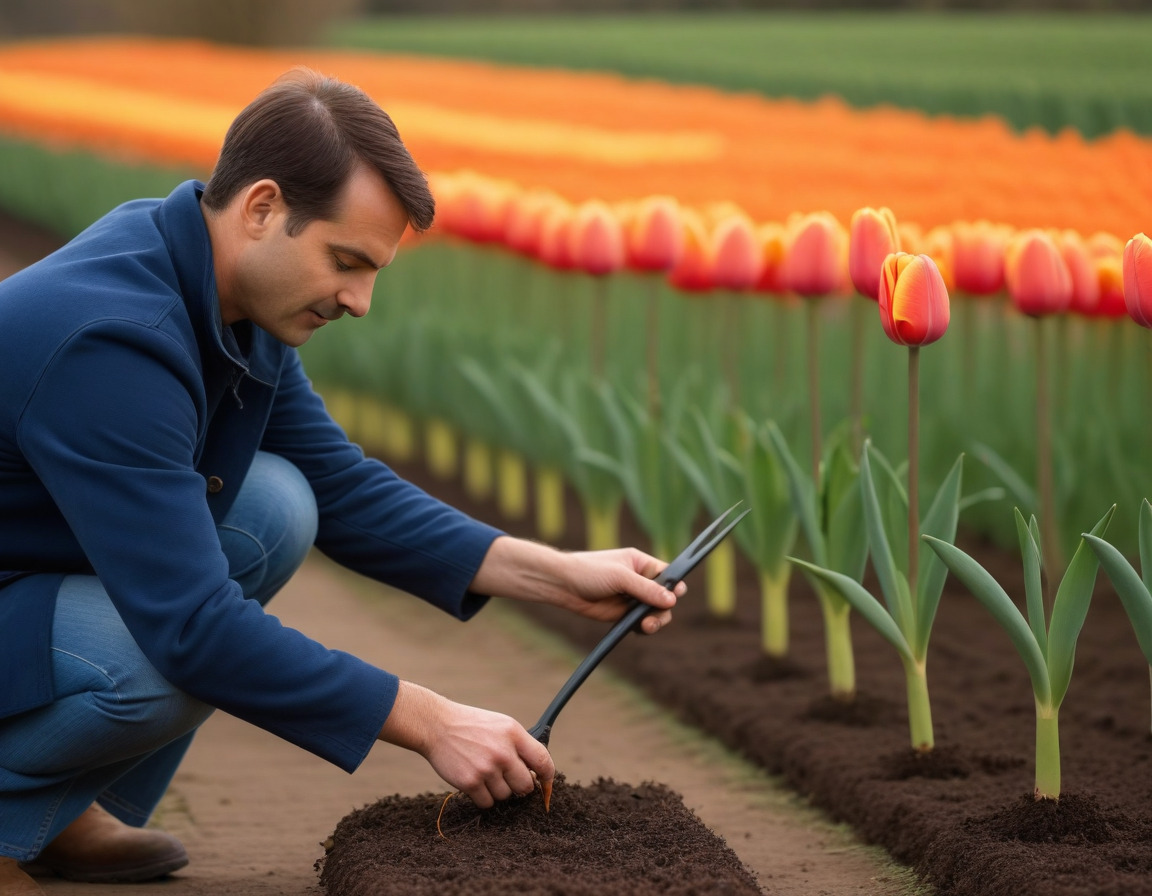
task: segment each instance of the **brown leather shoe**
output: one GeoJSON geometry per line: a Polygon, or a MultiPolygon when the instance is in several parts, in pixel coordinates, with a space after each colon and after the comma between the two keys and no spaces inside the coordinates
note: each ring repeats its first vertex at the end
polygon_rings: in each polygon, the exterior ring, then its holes
{"type": "Polygon", "coordinates": [[[0,896],[44,896],[44,892],[35,881],[20,868],[17,860],[12,858],[0,857],[0,896]]]}
{"type": "Polygon", "coordinates": [[[178,839],[161,831],[133,827],[121,822],[95,803],[55,838],[38,856],[34,863],[66,879],[87,882],[139,882],[161,877],[185,866],[188,862],[187,854],[178,839]]]}

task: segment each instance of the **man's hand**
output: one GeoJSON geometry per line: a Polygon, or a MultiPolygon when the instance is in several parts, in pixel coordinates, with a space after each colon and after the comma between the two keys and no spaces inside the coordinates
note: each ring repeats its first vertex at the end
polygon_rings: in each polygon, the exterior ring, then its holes
{"type": "Polygon", "coordinates": [[[672,593],[653,579],[667,566],[665,562],[633,548],[588,552],[562,552],[538,543],[503,536],[494,541],[472,584],[475,592],[553,604],[596,620],[613,621],[623,616],[632,597],[657,608],[642,621],[642,630],[651,635],[671,620],[671,609],[686,589],[680,582],[672,593]]]}
{"type": "Polygon", "coordinates": [[[468,795],[479,808],[490,808],[495,802],[532,793],[537,779],[542,783],[552,781],[556,769],[546,747],[530,736],[521,724],[508,716],[453,702],[417,685],[402,680],[395,704],[379,735],[379,739],[420,753],[447,783],[468,795]]]}

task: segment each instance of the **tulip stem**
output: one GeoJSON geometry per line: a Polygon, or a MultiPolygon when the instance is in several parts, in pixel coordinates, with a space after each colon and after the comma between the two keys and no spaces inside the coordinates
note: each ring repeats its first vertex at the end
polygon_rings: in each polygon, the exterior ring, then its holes
{"type": "Polygon", "coordinates": [[[593,281],[593,291],[590,326],[591,359],[592,371],[595,381],[599,382],[604,380],[606,372],[605,367],[607,328],[606,320],[607,312],[607,278],[603,276],[594,276],[593,281]]]}
{"type": "Polygon", "coordinates": [[[908,365],[908,518],[908,581],[910,593],[915,601],[917,592],[919,533],[919,503],[918,490],[919,468],[919,346],[909,346],[908,365]]]}
{"type": "Polygon", "coordinates": [[[1065,569],[1060,548],[1052,473],[1052,443],[1051,410],[1049,396],[1049,361],[1048,332],[1044,318],[1036,318],[1035,325],[1037,340],[1037,381],[1036,385],[1037,437],[1037,469],[1039,498],[1042,523],[1041,535],[1044,568],[1051,572],[1046,576],[1045,607],[1047,614],[1051,614],[1051,576],[1056,570],[1065,569]]]}
{"type": "Polygon", "coordinates": [[[808,334],[807,357],[810,403],[810,433],[813,482],[819,492],[820,486],[820,470],[822,449],[821,438],[819,359],[819,338],[820,306],[818,298],[808,298],[808,334]]]}
{"type": "Polygon", "coordinates": [[[659,421],[661,416],[660,373],[659,349],[660,345],[660,283],[655,275],[647,276],[648,290],[646,308],[647,384],[649,417],[654,421],[659,421]]]}
{"type": "Polygon", "coordinates": [[[857,458],[861,452],[863,441],[863,383],[865,340],[866,306],[865,301],[853,301],[852,306],[852,372],[851,413],[853,433],[853,453],[857,458]]]}

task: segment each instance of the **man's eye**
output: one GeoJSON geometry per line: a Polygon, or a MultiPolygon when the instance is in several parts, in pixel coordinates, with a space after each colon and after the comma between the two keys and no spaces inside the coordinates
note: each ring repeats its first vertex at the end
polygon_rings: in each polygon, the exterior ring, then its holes
{"type": "Polygon", "coordinates": [[[337,256],[333,256],[335,264],[337,270],[341,272],[345,272],[351,270],[351,265],[348,265],[337,256]]]}

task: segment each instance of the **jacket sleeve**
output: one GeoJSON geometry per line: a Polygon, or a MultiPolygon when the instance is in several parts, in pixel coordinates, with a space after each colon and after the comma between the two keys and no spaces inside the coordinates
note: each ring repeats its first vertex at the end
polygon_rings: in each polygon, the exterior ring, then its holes
{"type": "Polygon", "coordinates": [[[58,505],[130,632],[157,670],[175,686],[201,700],[266,729],[350,771],[366,756],[393,704],[398,684],[396,677],[343,652],[329,650],[265,613],[257,602],[243,599],[239,586],[231,580],[205,496],[205,479],[194,470],[194,455],[205,412],[198,365],[177,340],[160,329],[132,322],[106,321],[88,326],[66,340],[41,372],[21,416],[17,437],[22,451],[58,505]]]}
{"type": "Polygon", "coordinates": [[[284,456],[304,472],[316,495],[320,523],[316,546],[334,560],[365,575],[418,596],[461,619],[470,618],[487,599],[467,590],[492,542],[501,532],[434,498],[400,477],[378,460],[367,458],[332,419],[304,374],[297,352],[288,352],[261,449],[284,456]]]}

